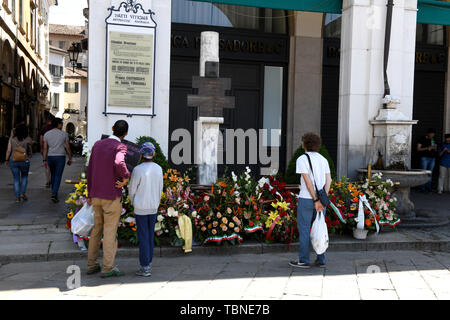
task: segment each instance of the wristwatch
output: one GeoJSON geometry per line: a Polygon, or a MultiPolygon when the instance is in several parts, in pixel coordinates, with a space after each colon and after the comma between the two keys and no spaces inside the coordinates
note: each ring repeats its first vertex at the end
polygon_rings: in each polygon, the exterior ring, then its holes
{"type": "Polygon", "coordinates": [[[314,203],[319,201],[321,200],[317,199],[312,201],[314,202],[314,203]]]}

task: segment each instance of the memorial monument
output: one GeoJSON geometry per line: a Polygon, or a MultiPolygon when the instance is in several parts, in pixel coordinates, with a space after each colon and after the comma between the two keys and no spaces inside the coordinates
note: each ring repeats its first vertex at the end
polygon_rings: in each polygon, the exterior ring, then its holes
{"type": "Polygon", "coordinates": [[[217,166],[218,164],[218,152],[220,137],[219,127],[224,121],[222,112],[223,108],[235,108],[235,98],[224,94],[231,89],[231,78],[219,78],[219,34],[216,32],[201,32],[201,38],[200,67],[200,76],[193,76],[193,88],[198,89],[198,95],[188,95],[187,100],[187,105],[191,107],[198,107],[198,112],[196,126],[197,148],[195,158],[198,165],[198,183],[202,185],[210,185],[217,181],[218,174],[217,166]]]}

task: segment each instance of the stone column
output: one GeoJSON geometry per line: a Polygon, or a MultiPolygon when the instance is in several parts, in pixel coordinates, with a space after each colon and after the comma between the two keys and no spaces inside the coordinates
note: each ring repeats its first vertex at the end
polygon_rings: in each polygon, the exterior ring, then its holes
{"type": "Polygon", "coordinates": [[[218,175],[217,164],[218,166],[218,154],[219,156],[218,148],[220,140],[220,134],[219,127],[224,121],[224,119],[220,117],[199,117],[196,126],[197,138],[199,142],[196,151],[198,167],[198,183],[202,185],[209,185],[216,182],[218,175]]]}
{"type": "MultiPolygon", "coordinates": [[[[217,164],[218,166],[219,143],[221,143],[219,127],[224,121],[224,117],[205,117],[199,116],[196,123],[196,130],[197,134],[196,141],[197,146],[196,155],[197,157],[196,162],[198,165],[198,183],[204,185],[209,185],[215,183],[218,177],[217,164]]],[[[210,61],[219,62],[219,33],[207,31],[201,33],[200,67],[200,76],[205,77],[205,63],[210,61]]]]}
{"type": "Polygon", "coordinates": [[[287,154],[286,161],[289,162],[292,155],[301,144],[301,137],[308,132],[315,132],[320,134],[321,120],[322,57],[323,47],[322,31],[323,21],[323,14],[310,12],[296,12],[295,21],[295,32],[291,39],[291,48],[289,86],[289,99],[287,123],[287,154]]]}
{"type": "MultiPolygon", "coordinates": [[[[372,160],[374,133],[370,121],[376,118],[382,105],[384,94],[383,66],[386,12],[386,1],[352,0],[344,0],[343,5],[340,74],[340,81],[338,149],[338,175],[356,178],[356,169],[366,167],[372,160]]],[[[391,96],[399,100],[398,109],[406,118],[403,120],[412,120],[416,33],[417,0],[395,0],[393,14],[389,63],[387,71],[391,90],[391,96]]],[[[411,144],[411,140],[404,143],[411,144]]]]}

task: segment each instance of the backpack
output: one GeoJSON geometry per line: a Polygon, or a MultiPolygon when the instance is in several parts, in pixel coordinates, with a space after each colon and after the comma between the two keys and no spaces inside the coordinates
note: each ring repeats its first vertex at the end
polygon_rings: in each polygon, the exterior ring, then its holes
{"type": "Polygon", "coordinates": [[[15,162],[24,162],[28,160],[27,151],[23,146],[23,145],[25,141],[23,141],[21,145],[20,143],[19,146],[15,147],[12,154],[12,160],[15,162]]]}

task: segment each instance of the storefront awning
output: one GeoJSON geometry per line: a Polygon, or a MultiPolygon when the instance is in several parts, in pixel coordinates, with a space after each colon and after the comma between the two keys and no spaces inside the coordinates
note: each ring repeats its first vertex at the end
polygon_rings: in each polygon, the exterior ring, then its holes
{"type": "MultiPolygon", "coordinates": [[[[195,0],[193,1],[207,2],[221,4],[239,5],[243,6],[260,7],[276,9],[317,12],[330,13],[342,13],[342,0],[195,0]]],[[[418,0],[418,8],[417,23],[444,25],[450,25],[450,2],[434,0],[418,0]]]]}
{"type": "Polygon", "coordinates": [[[207,2],[221,4],[240,5],[242,6],[259,7],[277,9],[291,10],[302,11],[319,12],[328,13],[342,13],[342,0],[194,0],[196,1],[207,2]]]}
{"type": "Polygon", "coordinates": [[[419,0],[418,5],[417,22],[420,23],[427,24],[446,25],[450,25],[450,2],[439,1],[435,0],[419,0]]]}

